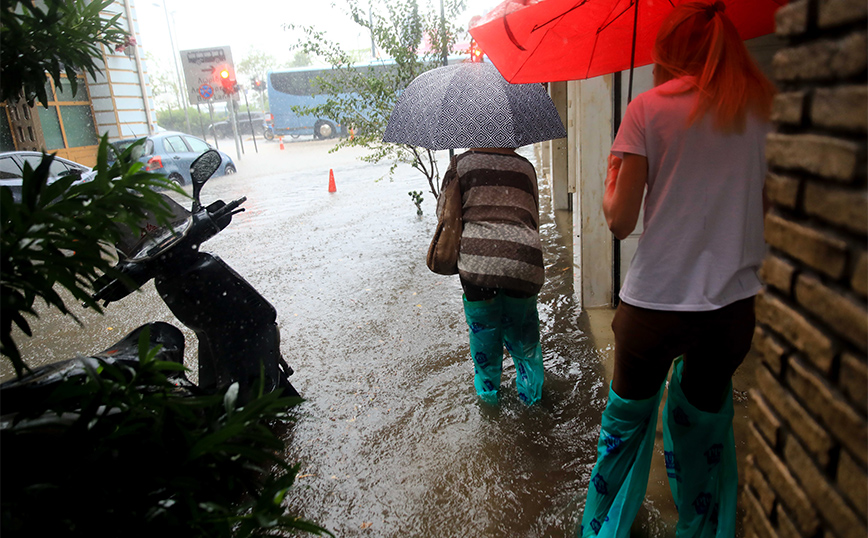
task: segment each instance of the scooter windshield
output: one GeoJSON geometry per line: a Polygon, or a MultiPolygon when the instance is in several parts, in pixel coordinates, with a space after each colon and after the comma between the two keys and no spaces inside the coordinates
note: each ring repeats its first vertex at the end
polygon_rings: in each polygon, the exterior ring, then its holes
{"type": "Polygon", "coordinates": [[[141,260],[153,257],[167,250],[184,238],[192,223],[192,218],[188,217],[184,219],[174,222],[169,226],[165,227],[161,227],[147,233],[137,244],[130,253],[129,258],[132,260],[141,260]]]}

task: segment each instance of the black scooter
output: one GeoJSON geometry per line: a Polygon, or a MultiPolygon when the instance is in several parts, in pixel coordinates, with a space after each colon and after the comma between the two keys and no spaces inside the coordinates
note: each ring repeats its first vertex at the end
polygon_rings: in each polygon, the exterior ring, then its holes
{"type": "MultiPolygon", "coordinates": [[[[192,212],[187,211],[167,196],[163,195],[175,215],[168,227],[156,227],[151,222],[142,228],[148,232],[140,239],[122,242],[117,246],[122,259],[115,266],[126,278],[102,277],[96,281],[94,299],[107,305],[125,297],[153,278],[157,292],[180,322],[194,331],[198,338],[198,385],[194,385],[182,374],[175,378],[175,385],[193,392],[214,392],[237,381],[242,399],[262,381],[264,392],[280,390],[284,396],[299,396],[289,379],[293,372],[281,356],[279,330],[276,323],[276,309],[242,277],[218,257],[200,251],[199,246],[229,225],[233,215],[242,211],[243,198],[227,203],[218,200],[206,207],[201,206],[200,191],[222,162],[219,153],[209,149],[190,165],[193,188],[192,212]]],[[[5,415],[46,396],[61,379],[86,374],[86,365],[97,366],[99,360],[110,362],[138,361],[138,337],[144,329],[149,329],[150,347],[162,346],[158,359],[183,363],[184,335],[178,328],[166,323],[158,322],[143,325],[110,348],[91,357],[81,357],[41,367],[20,378],[0,384],[0,401],[5,415]]]]}

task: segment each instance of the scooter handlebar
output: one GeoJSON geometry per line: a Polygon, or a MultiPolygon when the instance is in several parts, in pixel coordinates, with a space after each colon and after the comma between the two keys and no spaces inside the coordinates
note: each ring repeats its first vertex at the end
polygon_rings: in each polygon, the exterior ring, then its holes
{"type": "MultiPolygon", "coordinates": [[[[156,254],[154,259],[142,260],[129,263],[119,263],[117,267],[128,279],[121,279],[114,276],[103,275],[95,283],[94,288],[96,292],[91,296],[97,301],[104,301],[105,305],[119,300],[140,287],[163,270],[157,260],[162,258],[167,249],[156,254]]],[[[205,210],[209,218],[202,219],[194,216],[194,226],[190,233],[185,240],[192,244],[199,245],[226,227],[231,221],[232,215],[244,210],[239,208],[248,198],[244,197],[225,204],[221,201],[214,202],[205,210]]]]}
{"type": "Polygon", "coordinates": [[[231,215],[237,212],[236,209],[248,199],[246,197],[242,197],[242,198],[232,201],[215,210],[212,212],[209,211],[210,215],[213,220],[219,220],[228,215],[231,215]]]}

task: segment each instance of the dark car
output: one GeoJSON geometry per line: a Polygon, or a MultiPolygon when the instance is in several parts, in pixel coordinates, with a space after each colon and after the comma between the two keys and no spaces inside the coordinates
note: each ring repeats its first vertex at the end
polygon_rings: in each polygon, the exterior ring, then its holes
{"type": "MultiPolygon", "coordinates": [[[[267,121],[265,114],[251,112],[249,118],[247,112],[238,112],[237,117],[237,126],[239,135],[251,135],[251,124],[254,132],[259,135],[263,135],[267,121]]],[[[233,136],[232,126],[229,120],[212,123],[208,128],[209,134],[220,138],[228,138],[233,136]]]]}
{"type": "MultiPolygon", "coordinates": [[[[171,180],[181,185],[188,185],[191,181],[190,166],[197,157],[209,149],[213,149],[208,143],[197,137],[179,132],[167,131],[145,137],[145,142],[134,150],[132,157],[145,165],[148,171],[164,174],[171,180]]],[[[232,159],[225,153],[218,150],[222,160],[221,165],[215,176],[234,174],[237,169],[232,159]]],[[[141,138],[135,138],[116,141],[110,144],[120,153],[141,138]]]]}
{"type": "MultiPolygon", "coordinates": [[[[28,151],[0,152],[0,185],[10,188],[14,201],[19,202],[21,198],[22,183],[24,164],[29,163],[32,169],[36,169],[42,161],[44,155],[40,152],[28,151]]],[[[75,183],[82,181],[87,181],[93,177],[94,173],[90,167],[59,157],[55,156],[49,168],[49,184],[62,177],[73,175],[79,178],[75,183]]]]}

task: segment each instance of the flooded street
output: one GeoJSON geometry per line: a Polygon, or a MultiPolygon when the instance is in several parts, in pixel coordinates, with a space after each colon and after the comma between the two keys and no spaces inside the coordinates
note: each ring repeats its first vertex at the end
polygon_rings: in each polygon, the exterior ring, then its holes
{"type": "MultiPolygon", "coordinates": [[[[301,139],[279,150],[277,142],[259,141],[258,155],[248,140],[236,175],[212,179],[203,190],[203,203],[247,196],[246,212],[202,248],[223,258],[277,308],[283,356],[295,370],[292,382],[307,401],[297,409],[298,421],[286,431],[286,460],[301,465],[298,479],[288,496],[289,511],[330,529],[336,536],[419,537],[574,537],[584,489],[594,461],[600,415],[605,399],[603,366],[572,296],[571,251],[555,226],[548,185],[541,181],[542,231],[547,277],[539,303],[546,377],[541,404],[529,409],[518,401],[511,361],[506,359],[501,404],[497,409],[480,403],[475,394],[458,276],[433,275],[425,266],[425,254],[436,222],[433,199],[421,174],[407,166],[399,167],[392,181],[384,178],[389,166],[362,163],[358,149],[327,154],[334,142],[301,139]],[[418,217],[408,191],[422,189],[424,216],[418,217]],[[328,193],[329,169],[333,171],[338,192],[328,193]]],[[[141,324],[154,319],[177,323],[149,283],[142,291],[108,307],[104,317],[83,310],[81,326],[50,312],[33,324],[35,337],[19,339],[23,356],[33,366],[103,349],[141,324]]],[[[659,518],[640,513],[649,536],[661,536],[659,518]]],[[[187,329],[186,361],[195,374],[195,336],[187,329]]],[[[521,152],[533,161],[531,148],[521,152]]],[[[4,360],[4,379],[11,374],[4,360]]]]}

